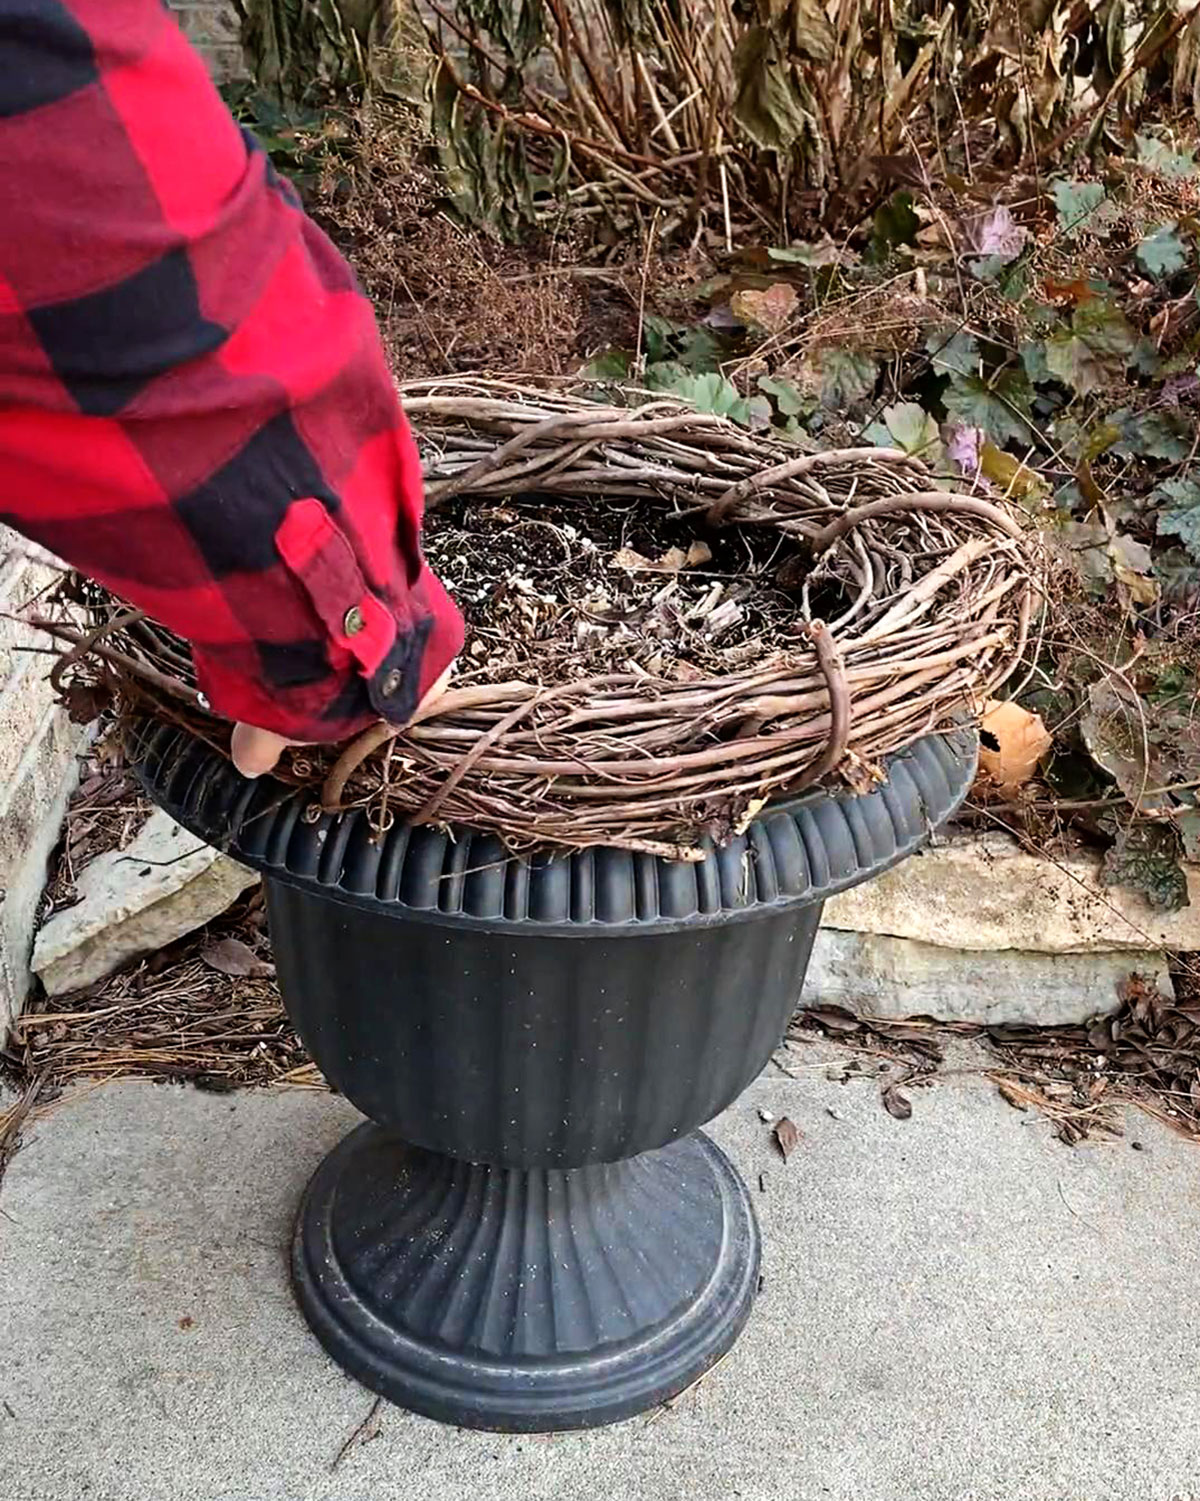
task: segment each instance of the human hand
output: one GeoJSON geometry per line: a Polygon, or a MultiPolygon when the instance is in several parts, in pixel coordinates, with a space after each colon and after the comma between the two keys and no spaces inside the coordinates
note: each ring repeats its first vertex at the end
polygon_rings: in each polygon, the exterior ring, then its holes
{"type": "MultiPolygon", "coordinates": [[[[237,723],[233,731],[231,745],[231,757],[237,770],[246,778],[256,778],[274,770],[284,749],[306,743],[284,737],[273,732],[244,723],[237,723]]],[[[413,716],[422,714],[444,694],[452,677],[456,663],[452,662],[429,689],[420,702],[413,716]]]]}

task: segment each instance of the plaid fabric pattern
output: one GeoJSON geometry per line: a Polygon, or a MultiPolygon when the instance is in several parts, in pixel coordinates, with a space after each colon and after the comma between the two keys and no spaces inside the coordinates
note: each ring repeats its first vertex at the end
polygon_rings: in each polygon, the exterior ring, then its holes
{"type": "Polygon", "coordinates": [[[335,741],[380,716],[401,722],[462,646],[461,619],[420,555],[421,468],[386,365],[372,311],[347,266],[258,148],[239,130],[161,0],[3,0],[0,4],[0,517],[190,640],[205,694],[219,712],[299,739],[335,741]]]}

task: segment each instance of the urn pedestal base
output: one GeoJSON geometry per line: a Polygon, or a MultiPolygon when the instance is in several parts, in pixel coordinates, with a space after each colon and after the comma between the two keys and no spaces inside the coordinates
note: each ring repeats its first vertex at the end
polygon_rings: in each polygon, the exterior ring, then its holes
{"type": "Polygon", "coordinates": [[[333,1359],[370,1388],[406,1408],[459,1426],[507,1431],[559,1431],[611,1423],[646,1410],[689,1387],[730,1348],[748,1317],[758,1282],[760,1249],[757,1225],[745,1186],[723,1153],[702,1132],[625,1161],[566,1169],[516,1169],[474,1165],[413,1147],[369,1122],[358,1128],[325,1159],[310,1183],[300,1209],[293,1250],[293,1279],[305,1317],[333,1359]]]}
{"type": "Polygon", "coordinates": [[[332,1357],[371,1389],[410,1409],[456,1424],[509,1431],[574,1429],[625,1419],[687,1388],[732,1346],[758,1288],[759,1236],[747,1193],[726,1158],[695,1129],[729,1107],[778,1047],[798,1001],[824,900],[914,854],[960,803],[973,781],[979,745],[973,728],[924,738],[886,759],[886,779],[862,795],[818,789],[765,807],[741,834],[693,863],[608,847],[517,854],[480,829],[395,825],[381,838],[362,807],[327,815],[302,791],[269,777],[245,782],[219,752],[176,727],[148,722],[131,737],[129,757],[156,800],[190,830],[264,873],[281,996],[302,1040],[327,1080],[369,1119],[323,1163],[308,1188],[294,1242],[294,1282],[307,1319],[332,1357]]]}

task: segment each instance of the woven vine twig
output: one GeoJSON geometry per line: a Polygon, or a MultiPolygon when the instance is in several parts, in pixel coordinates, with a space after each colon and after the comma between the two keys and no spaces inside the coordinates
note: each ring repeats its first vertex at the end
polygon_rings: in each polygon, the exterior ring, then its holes
{"type": "MultiPolygon", "coordinates": [[[[777,533],[788,553],[780,577],[796,602],[795,635],[763,645],[735,670],[692,672],[685,681],[640,668],[590,671],[559,641],[518,676],[465,655],[452,690],[407,727],[373,726],[344,749],[307,746],[282,767],[283,778],[312,787],[326,813],[364,806],[380,828],[396,813],[490,830],[512,845],[617,845],[691,859],[738,828],[763,800],[839,775],[868,783],[880,758],[925,733],[959,722],[998,690],[1024,653],[1038,594],[1034,552],[1019,521],[1001,501],[936,487],[921,461],[897,450],[857,448],[808,454],[672,400],[629,394],[630,405],[599,404],[562,385],[451,377],[404,388],[405,404],[420,440],[432,527],[445,510],[534,493],[578,509],[643,506],[689,518],[695,526],[777,533]],[[816,590],[826,602],[816,619],[816,590]]],[[[121,621],[121,604],[88,585],[82,593],[95,640],[60,622],[49,625],[72,652],[64,676],[90,675],[115,687],[126,710],[184,723],[211,743],[224,743],[223,727],[199,702],[180,645],[153,623],[121,621]]]]}

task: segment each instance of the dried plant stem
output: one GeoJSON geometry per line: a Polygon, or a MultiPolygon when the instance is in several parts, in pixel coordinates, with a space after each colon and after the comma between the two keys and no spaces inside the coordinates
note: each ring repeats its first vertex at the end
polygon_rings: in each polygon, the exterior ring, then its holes
{"type": "Polygon", "coordinates": [[[822,621],[812,621],[807,631],[815,646],[817,662],[825,679],[830,709],[828,736],[825,747],[816,761],[805,773],[804,781],[815,782],[840,765],[848,743],[851,718],[851,700],[842,660],[831,633],[822,621]]]}

